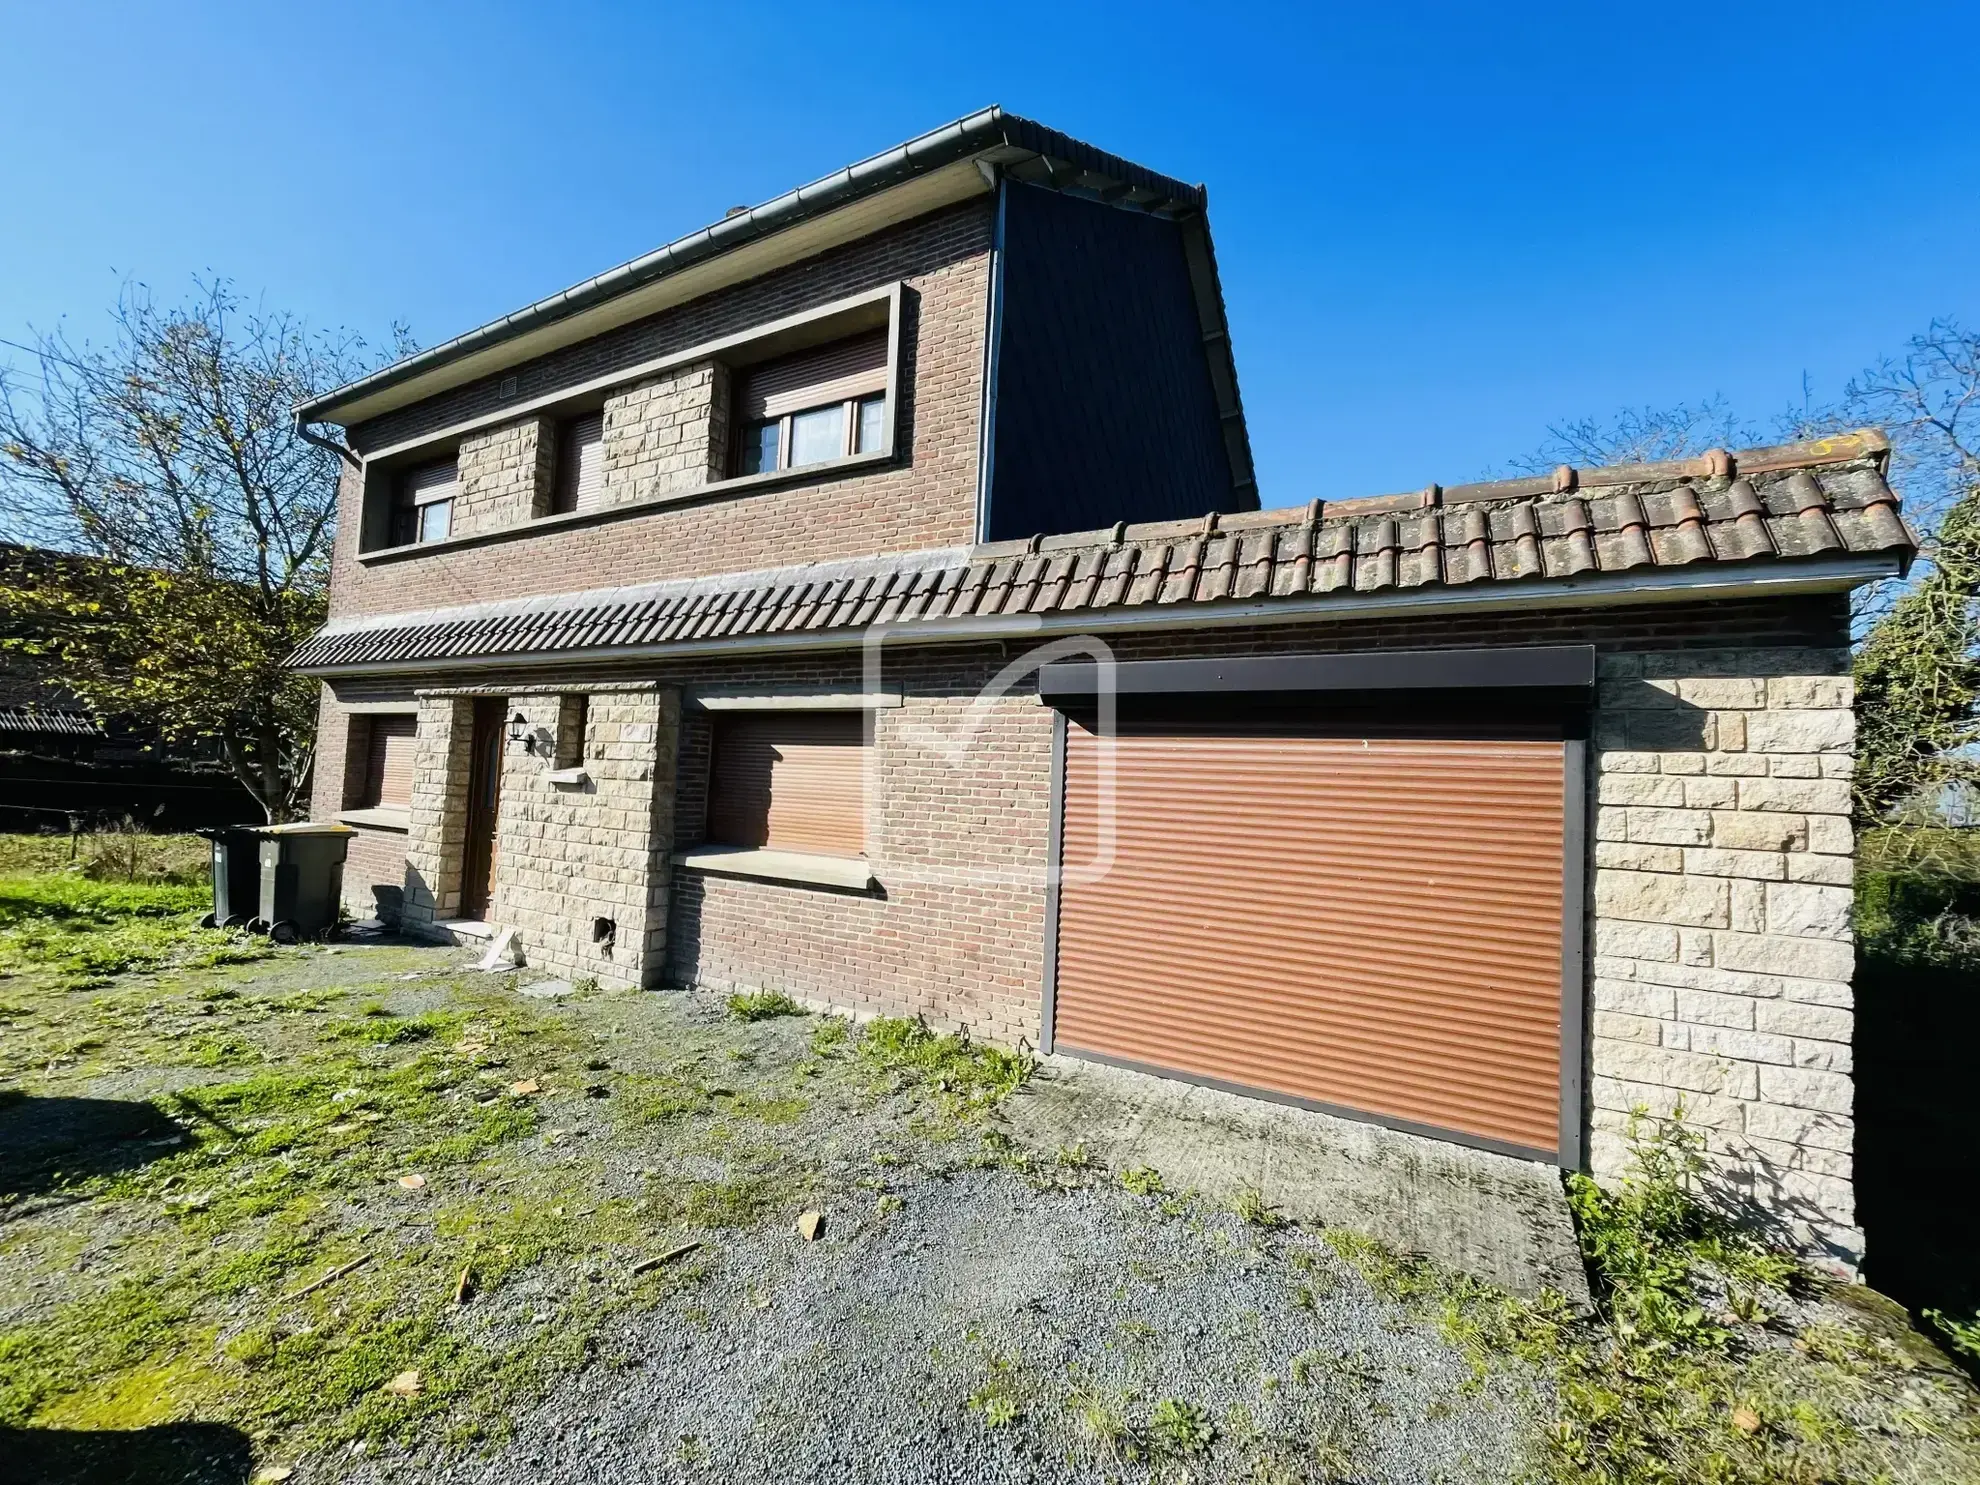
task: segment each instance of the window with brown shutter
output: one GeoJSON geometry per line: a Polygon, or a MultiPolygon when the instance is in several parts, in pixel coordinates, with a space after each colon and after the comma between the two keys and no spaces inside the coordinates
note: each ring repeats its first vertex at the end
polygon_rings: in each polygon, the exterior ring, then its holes
{"type": "Polygon", "coordinates": [[[398,477],[394,491],[393,515],[389,540],[392,546],[443,540],[451,534],[451,514],[459,483],[457,460],[451,457],[408,470],[398,477]]]}
{"type": "Polygon", "coordinates": [[[416,716],[387,714],[370,717],[368,752],[364,794],[359,807],[392,806],[405,807],[410,805],[416,725],[416,716]]]}
{"type": "Polygon", "coordinates": [[[862,713],[797,712],[724,715],[714,730],[707,832],[711,844],[851,857],[865,853],[864,764],[864,717],[862,713]]]}
{"type": "Polygon", "coordinates": [[[601,410],[566,422],[558,428],[556,444],[557,470],[552,510],[559,514],[596,509],[604,503],[605,486],[603,474],[603,414],[601,410]]]}
{"type": "Polygon", "coordinates": [[[749,369],[739,379],[734,400],[738,431],[736,474],[747,475],[805,466],[885,447],[887,340],[884,330],[856,336],[749,369]]]}

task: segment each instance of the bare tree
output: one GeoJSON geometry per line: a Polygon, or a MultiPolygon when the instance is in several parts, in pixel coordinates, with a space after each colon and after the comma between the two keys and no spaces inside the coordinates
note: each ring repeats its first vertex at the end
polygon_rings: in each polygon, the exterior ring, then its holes
{"type": "Polygon", "coordinates": [[[142,716],[171,737],[211,736],[271,819],[287,818],[301,803],[313,758],[316,686],[282,668],[283,659],[323,618],[340,453],[295,436],[290,408],[305,398],[349,379],[367,365],[363,341],[352,332],[315,332],[292,316],[246,303],[226,281],[198,282],[187,304],[162,308],[143,285],[126,285],[113,315],[114,335],[108,346],[74,345],[60,332],[23,347],[30,369],[0,368],[0,535],[76,555],[76,559],[12,564],[0,578],[1,645],[36,657],[97,712],[142,716]]]}
{"type": "Polygon", "coordinates": [[[1549,425],[1545,441],[1532,453],[1510,461],[1516,472],[1543,473],[1563,464],[1585,467],[1648,462],[1688,457],[1715,447],[1731,447],[1764,441],[1755,429],[1736,416],[1722,397],[1717,394],[1696,404],[1680,403],[1667,407],[1626,408],[1606,419],[1588,416],[1549,425]]]}

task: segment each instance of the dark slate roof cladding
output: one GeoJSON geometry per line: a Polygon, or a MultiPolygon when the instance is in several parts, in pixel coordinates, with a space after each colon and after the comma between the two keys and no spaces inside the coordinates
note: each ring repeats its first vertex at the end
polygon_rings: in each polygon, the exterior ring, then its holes
{"type": "Polygon", "coordinates": [[[1805,444],[1602,470],[1558,470],[1553,475],[1266,511],[736,574],[329,625],[297,650],[289,663],[310,671],[609,651],[750,636],[861,630],[877,622],[904,624],[1003,615],[1094,612],[1125,607],[1179,607],[1178,626],[1198,607],[1502,583],[1540,584],[1580,576],[1762,560],[1791,562],[1885,553],[1907,563],[1917,545],[1882,474],[1888,444],[1869,431],[1805,444]]]}

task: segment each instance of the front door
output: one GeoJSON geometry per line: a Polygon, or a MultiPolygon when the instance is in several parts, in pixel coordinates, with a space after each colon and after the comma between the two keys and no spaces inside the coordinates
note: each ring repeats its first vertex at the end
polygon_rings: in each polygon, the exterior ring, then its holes
{"type": "Polygon", "coordinates": [[[483,698],[475,702],[461,898],[461,916],[472,919],[485,917],[492,902],[497,859],[497,838],[503,745],[508,707],[505,698],[483,698]]]}

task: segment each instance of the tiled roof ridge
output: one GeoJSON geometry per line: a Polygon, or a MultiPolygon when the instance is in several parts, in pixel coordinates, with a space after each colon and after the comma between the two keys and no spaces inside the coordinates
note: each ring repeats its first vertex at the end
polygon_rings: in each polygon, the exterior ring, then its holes
{"type": "Polygon", "coordinates": [[[1418,490],[1331,500],[1314,499],[1305,505],[1153,523],[1123,524],[1098,530],[983,544],[971,549],[976,556],[997,556],[1102,544],[1096,539],[1111,531],[1109,544],[1175,538],[1199,531],[1203,534],[1326,522],[1408,511],[1592,493],[1612,487],[1719,480],[1870,460],[1882,474],[1887,466],[1891,445],[1881,430],[1866,428],[1828,437],[1734,451],[1716,447],[1683,459],[1582,467],[1563,464],[1548,473],[1445,486],[1433,483],[1418,490]]]}
{"type": "Polygon", "coordinates": [[[922,550],[478,604],[471,607],[334,620],[289,658],[298,667],[421,666],[650,649],[718,640],[751,640],[937,621],[1141,609],[1134,622],[1188,624],[1212,605],[1421,594],[1481,585],[1535,594],[1546,584],[1691,567],[1738,566],[1878,556],[1902,570],[1918,546],[1884,477],[1889,444],[1867,430],[1823,440],[1646,464],[1626,465],[1297,507],[961,547],[922,550]]]}

